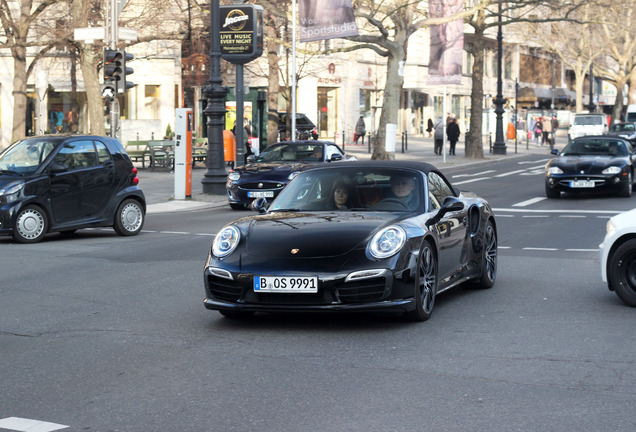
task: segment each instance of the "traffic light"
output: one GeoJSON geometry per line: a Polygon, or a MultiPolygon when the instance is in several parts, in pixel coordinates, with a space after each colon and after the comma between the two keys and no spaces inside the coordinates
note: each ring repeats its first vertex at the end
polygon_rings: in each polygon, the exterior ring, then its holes
{"type": "Polygon", "coordinates": [[[115,93],[123,93],[136,85],[134,83],[126,81],[127,75],[130,75],[134,73],[134,69],[126,66],[126,62],[134,60],[134,55],[127,53],[123,50],[105,48],[104,53],[104,86],[114,87],[115,93]]]}
{"type": "Polygon", "coordinates": [[[122,50],[105,48],[104,53],[104,86],[112,86],[118,93],[119,84],[123,77],[124,71],[124,54],[122,50]]]}
{"type": "Polygon", "coordinates": [[[122,50],[123,58],[123,70],[122,85],[118,88],[118,92],[124,93],[129,89],[135,87],[135,84],[127,80],[128,76],[134,73],[134,69],[127,66],[127,63],[134,59],[134,55],[126,52],[122,50]]]}

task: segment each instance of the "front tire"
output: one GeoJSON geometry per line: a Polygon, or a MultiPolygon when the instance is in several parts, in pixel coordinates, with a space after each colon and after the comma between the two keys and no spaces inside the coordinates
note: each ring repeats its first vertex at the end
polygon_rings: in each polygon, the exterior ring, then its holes
{"type": "Polygon", "coordinates": [[[621,189],[618,196],[627,198],[631,197],[632,193],[633,186],[632,185],[633,181],[632,172],[628,173],[628,178],[626,183],[625,184],[621,189]]]}
{"type": "Polygon", "coordinates": [[[418,265],[417,276],[415,279],[414,294],[416,306],[415,310],[407,312],[404,316],[411,321],[425,321],[429,319],[432,313],[434,306],[438,283],[437,267],[437,260],[433,248],[427,240],[421,250],[418,260],[418,265]]]}
{"type": "Polygon", "coordinates": [[[545,193],[547,198],[552,199],[556,199],[560,198],[560,191],[551,189],[546,183],[545,188],[545,193]]]}
{"type": "Polygon", "coordinates": [[[609,260],[607,272],[609,285],[623,302],[632,307],[636,307],[636,239],[630,239],[621,245],[614,251],[609,260]]]}
{"type": "Polygon", "coordinates": [[[46,214],[40,207],[33,205],[28,205],[21,210],[17,215],[12,234],[13,237],[17,242],[25,244],[38,242],[42,240],[48,231],[48,219],[46,214]]]}
{"type": "Polygon", "coordinates": [[[116,233],[122,236],[130,236],[137,235],[141,230],[144,224],[145,216],[142,205],[137,201],[133,199],[125,199],[119,206],[115,215],[114,225],[113,227],[116,233]]]}
{"type": "Polygon", "coordinates": [[[484,246],[482,254],[482,273],[481,277],[477,283],[477,287],[484,289],[491,288],[495,283],[497,272],[497,235],[492,221],[488,221],[484,234],[484,246]]]}

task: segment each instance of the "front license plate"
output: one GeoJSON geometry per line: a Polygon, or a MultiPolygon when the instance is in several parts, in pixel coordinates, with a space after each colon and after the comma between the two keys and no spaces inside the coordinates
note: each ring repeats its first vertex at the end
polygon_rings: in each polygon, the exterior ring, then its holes
{"type": "Polygon", "coordinates": [[[248,197],[253,198],[262,198],[260,197],[267,198],[273,198],[274,196],[274,192],[272,191],[251,191],[249,192],[248,193],[248,197]]]}
{"type": "Polygon", "coordinates": [[[594,188],[596,184],[592,181],[582,180],[578,180],[576,181],[571,181],[570,183],[570,187],[575,188],[594,188]]]}
{"type": "Polygon", "coordinates": [[[257,292],[282,293],[318,293],[318,277],[283,277],[267,276],[254,276],[254,291],[257,292]]]}

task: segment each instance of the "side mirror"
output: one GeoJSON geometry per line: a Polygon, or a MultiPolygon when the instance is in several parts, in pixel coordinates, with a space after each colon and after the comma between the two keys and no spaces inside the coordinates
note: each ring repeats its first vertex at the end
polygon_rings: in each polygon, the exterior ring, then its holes
{"type": "Polygon", "coordinates": [[[338,154],[332,154],[329,160],[332,161],[338,161],[343,159],[342,155],[338,154]]]}
{"type": "Polygon", "coordinates": [[[256,211],[261,214],[265,213],[267,211],[268,205],[267,199],[263,197],[261,197],[252,201],[250,205],[250,209],[254,211],[256,211]]]}
{"type": "Polygon", "coordinates": [[[49,166],[48,171],[49,169],[49,173],[54,174],[56,174],[68,171],[69,167],[65,164],[57,162],[52,162],[49,166]]]}
{"type": "Polygon", "coordinates": [[[554,155],[558,155],[559,153],[560,152],[556,149],[552,149],[550,153],[554,155]]]}
{"type": "Polygon", "coordinates": [[[426,226],[429,227],[439,222],[443,218],[446,213],[451,212],[462,210],[464,207],[464,203],[459,199],[455,197],[447,196],[443,201],[440,208],[435,216],[430,219],[426,222],[426,226]]]}
{"type": "Polygon", "coordinates": [[[246,162],[249,163],[254,163],[256,160],[256,156],[254,155],[251,155],[247,156],[246,162]]]}

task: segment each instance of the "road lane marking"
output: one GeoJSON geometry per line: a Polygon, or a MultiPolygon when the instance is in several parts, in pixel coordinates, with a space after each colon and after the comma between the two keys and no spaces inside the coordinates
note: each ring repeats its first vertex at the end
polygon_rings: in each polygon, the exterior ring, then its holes
{"type": "Polygon", "coordinates": [[[453,178],[466,177],[478,176],[491,173],[493,172],[497,172],[494,170],[488,170],[483,172],[468,174],[462,174],[454,175],[453,178]]]}
{"type": "Polygon", "coordinates": [[[559,215],[560,218],[585,218],[588,216],[582,215],[559,215]]]}
{"type": "Polygon", "coordinates": [[[548,159],[543,159],[536,161],[538,160],[528,161],[524,161],[516,162],[521,165],[526,164],[531,164],[543,162],[547,162],[553,158],[546,158],[548,159]]]}
{"type": "Polygon", "coordinates": [[[524,215],[523,218],[547,218],[550,216],[546,215],[524,215]]]}
{"type": "Polygon", "coordinates": [[[477,181],[484,180],[492,179],[492,177],[483,177],[481,178],[476,178],[459,182],[453,182],[454,185],[458,185],[475,182],[477,181]]]}
{"type": "Polygon", "coordinates": [[[514,207],[523,207],[542,201],[546,199],[546,197],[536,197],[531,199],[517,203],[512,205],[514,207]]]}
{"type": "Polygon", "coordinates": [[[21,432],[50,432],[68,428],[69,426],[47,422],[17,417],[7,417],[9,418],[0,419],[0,428],[21,432]]]}
{"type": "Polygon", "coordinates": [[[597,252],[600,250],[598,249],[565,249],[565,251],[572,252],[597,252]]]}
{"type": "Polygon", "coordinates": [[[506,208],[493,208],[493,211],[498,212],[530,213],[547,213],[552,214],[559,213],[563,213],[567,214],[570,213],[577,214],[575,213],[588,214],[609,214],[613,215],[621,213],[626,210],[583,210],[571,209],[567,210],[561,209],[546,209],[542,210],[534,209],[528,209],[506,208]]]}
{"type": "Polygon", "coordinates": [[[548,248],[530,247],[524,247],[523,250],[540,251],[557,251],[560,249],[556,248],[548,248]]]}
{"type": "Polygon", "coordinates": [[[496,175],[494,176],[497,177],[503,177],[520,173],[525,172],[525,170],[514,170],[516,171],[512,171],[496,175]]]}

